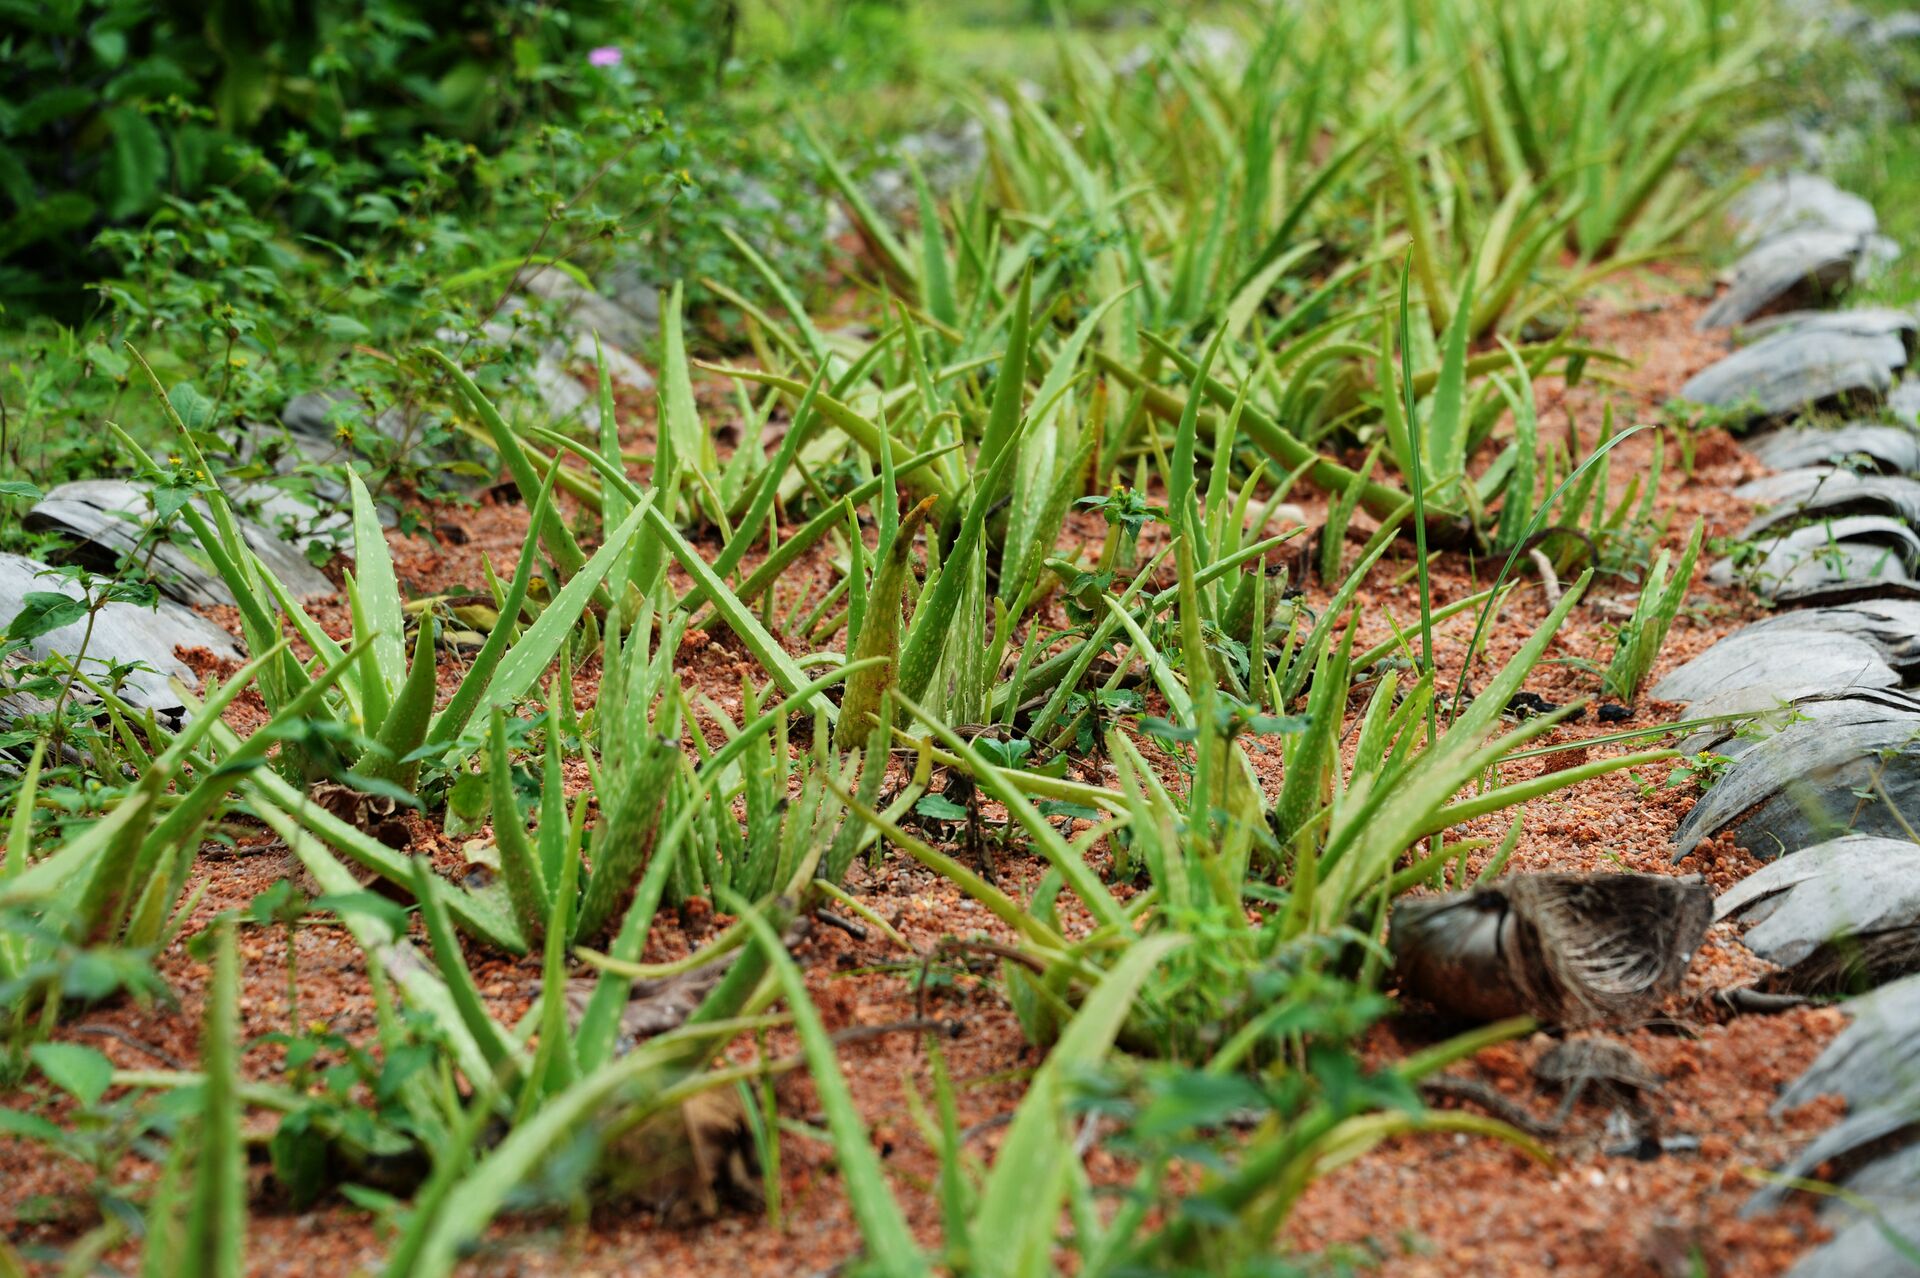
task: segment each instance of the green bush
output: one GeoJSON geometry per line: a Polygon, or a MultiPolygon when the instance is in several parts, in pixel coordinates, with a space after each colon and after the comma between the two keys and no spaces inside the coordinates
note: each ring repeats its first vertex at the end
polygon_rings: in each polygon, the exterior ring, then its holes
{"type": "Polygon", "coordinates": [[[192,200],[222,186],[299,232],[335,239],[352,234],[360,222],[359,195],[412,176],[422,142],[435,137],[493,154],[543,125],[576,123],[621,71],[640,70],[654,99],[690,88],[719,64],[729,37],[726,0],[675,0],[649,8],[644,24],[618,0],[576,0],[562,7],[497,0],[316,0],[218,0],[210,6],[181,0],[0,0],[0,54],[11,71],[0,123],[0,291],[67,314],[75,305],[71,284],[106,265],[94,237],[105,226],[135,224],[166,208],[169,197],[192,200]],[[617,47],[628,67],[590,65],[590,49],[617,47]]]}

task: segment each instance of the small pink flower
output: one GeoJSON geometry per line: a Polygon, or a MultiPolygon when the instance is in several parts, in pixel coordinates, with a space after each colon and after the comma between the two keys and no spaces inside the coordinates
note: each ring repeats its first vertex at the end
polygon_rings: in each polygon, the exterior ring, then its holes
{"type": "Polygon", "coordinates": [[[619,65],[622,61],[623,57],[622,51],[617,47],[611,46],[601,46],[591,50],[588,56],[589,64],[595,67],[605,68],[619,65]]]}

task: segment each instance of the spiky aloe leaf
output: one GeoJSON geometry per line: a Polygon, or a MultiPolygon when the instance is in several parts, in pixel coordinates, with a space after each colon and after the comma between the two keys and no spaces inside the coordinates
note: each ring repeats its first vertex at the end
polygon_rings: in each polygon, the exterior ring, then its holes
{"type": "Polygon", "coordinates": [[[433,956],[442,976],[453,1007],[491,1071],[516,1073],[525,1062],[516,1045],[486,1010],[453,929],[452,923],[440,894],[444,884],[429,867],[428,858],[420,857],[411,860],[413,891],[431,943],[433,956]]]}
{"type": "Polygon", "coordinates": [[[901,522],[874,575],[866,614],[853,656],[855,660],[879,658],[883,664],[860,670],[848,681],[835,734],[835,744],[844,751],[860,744],[880,708],[881,698],[897,677],[900,652],[901,607],[909,573],[914,538],[937,502],[930,496],[915,506],[901,522]]]}
{"type": "MultiPolygon", "coordinates": [[[[523,500],[531,500],[544,486],[541,477],[514,432],[491,401],[454,360],[436,348],[423,347],[421,354],[438,364],[450,375],[463,398],[487,430],[521,493],[523,500]]],[[[570,579],[581,570],[587,559],[577,541],[557,512],[549,509],[546,518],[536,525],[540,541],[545,544],[562,576],[570,579]]]]}
{"type": "Polygon", "coordinates": [[[679,748],[680,726],[676,702],[671,692],[661,697],[670,679],[664,661],[649,661],[645,643],[650,626],[638,621],[626,635],[624,651],[614,622],[610,620],[603,655],[604,669],[600,699],[602,751],[602,815],[595,832],[591,873],[581,900],[574,933],[577,939],[597,938],[632,897],[642,869],[656,850],[672,776],[681,765],[679,748]],[[653,718],[656,697],[663,703],[659,721],[653,718]]]}
{"type": "Polygon", "coordinates": [[[185,1249],[189,1269],[216,1278],[239,1278],[244,1271],[245,1197],[246,1189],[239,1094],[238,958],[231,920],[216,923],[214,970],[206,1007],[206,1026],[202,1052],[205,1077],[199,1135],[200,1150],[195,1175],[185,1249]]]}
{"type": "MultiPolygon", "coordinates": [[[[381,704],[388,704],[401,688],[406,675],[402,598],[391,556],[370,494],[356,472],[347,468],[351,497],[357,594],[370,631],[356,630],[356,634],[372,634],[373,666],[382,685],[381,704]]],[[[370,717],[370,728],[379,721],[370,717]]]]}
{"type": "Polygon", "coordinates": [[[421,618],[409,670],[383,724],[379,726],[373,743],[355,764],[354,772],[369,778],[389,781],[411,792],[417,779],[422,761],[409,757],[424,742],[433,719],[437,687],[437,665],[431,616],[421,618]]]}
{"type": "Polygon", "coordinates": [[[772,926],[756,909],[742,908],[741,915],[784,992],[832,1135],[849,1199],[866,1245],[868,1266],[874,1272],[896,1278],[930,1273],[926,1258],[915,1243],[856,1108],[851,1091],[838,1066],[833,1042],[807,993],[804,978],[772,926]]]}
{"type": "MultiPolygon", "coordinates": [[[[522,930],[530,944],[541,939],[552,904],[542,868],[521,821],[512,785],[504,711],[495,707],[490,724],[489,773],[496,847],[509,900],[522,930]]],[[[558,816],[542,810],[543,823],[558,816]]]]}

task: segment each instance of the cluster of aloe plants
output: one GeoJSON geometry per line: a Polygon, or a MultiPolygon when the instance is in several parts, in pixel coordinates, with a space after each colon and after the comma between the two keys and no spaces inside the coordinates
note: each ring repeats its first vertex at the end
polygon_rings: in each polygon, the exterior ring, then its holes
{"type": "MultiPolygon", "coordinates": [[[[1535,381],[1580,378],[1610,357],[1575,340],[1567,308],[1604,276],[1665,252],[1711,205],[1680,164],[1686,146],[1758,66],[1759,44],[1732,42],[1713,5],[1574,3],[1536,11],[1454,0],[1378,17],[1356,6],[1278,12],[1238,68],[1206,62],[1171,40],[1130,77],[1066,38],[1054,97],[979,97],[989,159],[977,185],[943,204],[921,182],[911,229],[880,216],[832,144],[808,130],[824,183],[848,205],[875,276],[867,329],[825,329],[750,243],[734,243],[778,308],[730,292],[754,358],[691,359],[679,291],[663,307],[654,449],[629,455],[606,375],[595,425],[572,434],[505,414],[444,351],[398,352],[444,388],[443,412],[494,454],[526,503],[529,532],[510,577],[488,575],[484,641],[443,682],[444,601],[405,599],[371,495],[351,473],[350,634],[324,629],[248,548],[214,471],[149,370],[181,460],[206,504],[179,514],[234,596],[251,660],[170,729],[90,686],[131,783],[94,825],[51,838],[35,810],[41,751],[27,765],[0,866],[0,966],[11,1070],[72,1077],[30,1052],[60,1024],[63,962],[80,946],[150,954],[178,938],[195,900],[197,848],[223,820],[272,831],[320,891],[263,905],[257,923],[333,914],[364,952],[384,1057],[433,1060],[400,1078],[360,1058],[383,1120],[351,1122],[303,1079],[241,1082],[231,919],[218,924],[202,1069],[111,1073],[110,1084],[198,1098],[144,1215],[150,1269],[184,1245],[215,1273],[239,1273],[245,1211],[238,1114],[279,1113],[275,1172],[306,1185],[319,1165],[406,1164],[410,1199],[356,1191],[392,1223],[388,1272],[440,1274],[538,1172],[597,1132],[629,1130],[701,1093],[802,1064],[812,1072],[870,1260],[882,1272],[1045,1273],[1066,1218],[1081,1273],[1219,1270],[1264,1252],[1307,1183],[1390,1134],[1432,1127],[1526,1140],[1489,1120],[1421,1111],[1410,1084],[1519,1023],[1447,1043],[1354,1087],[1316,1073],[1385,1008],[1379,942],[1390,902],[1417,884],[1464,886],[1501,872],[1529,800],[1669,752],[1619,753],[1519,781],[1501,773],[1567,711],[1508,726],[1501,717],[1599,571],[1630,569],[1656,531],[1658,468],[1611,493],[1612,420],[1592,446],[1542,444],[1535,381]],[[860,854],[906,856],[949,880],[995,919],[1001,991],[1045,1057],[990,1172],[966,1155],[943,1068],[921,1126],[940,1156],[944,1251],[926,1253],[908,1231],[782,934],[821,904],[864,911],[841,882],[860,854]],[[1176,1145],[1140,1146],[1133,1194],[1106,1217],[1067,1129],[1087,1072],[1100,1066],[1128,1105],[1196,1082],[1261,1118],[1194,1186],[1176,1145]],[[314,799],[321,783],[388,800],[484,840],[492,872],[455,883],[314,799]],[[935,772],[1006,813],[1001,835],[1046,865],[1037,890],[1016,895],[937,838],[935,772]],[[1510,661],[1466,686],[1486,624],[1527,555],[1577,577],[1510,661]],[[694,632],[729,633],[757,667],[733,712],[683,682],[676,661],[694,632]],[[1381,613],[1394,639],[1361,646],[1362,592],[1407,540],[1423,587],[1418,617],[1381,613]],[[735,919],[687,960],[642,962],[659,909],[702,896],[735,919]],[[540,993],[518,1024],[491,1015],[469,964],[493,952],[540,956],[540,993]],[[713,977],[681,1023],[634,1043],[620,1026],[637,981],[713,977]],[[1490,587],[1437,608],[1424,584],[1430,548],[1494,552],[1506,565],[1490,587]],[[791,1026],[803,1057],[750,1068],[718,1062],[736,1036],[791,1026]],[[724,460],[694,379],[729,387],[742,441],[724,460]],[[1434,627],[1478,612],[1454,686],[1440,674],[1434,627]],[[1326,499],[1315,545],[1279,515],[1309,489],[1326,499]],[[1504,841],[1447,839],[1455,825],[1513,811],[1504,841]],[[269,722],[243,738],[221,711],[257,691],[269,722]],[[786,576],[804,558],[832,580],[795,598],[786,576]],[[597,662],[596,695],[576,697],[575,672],[597,662]],[[1257,754],[1278,756],[1279,784],[1262,784],[1257,754]]],[[[1677,564],[1660,552],[1604,683],[1631,698],[1681,604],[1701,544],[1698,528],[1677,564]]],[[[149,475],[169,472],[120,431],[122,449],[149,475]]]]}

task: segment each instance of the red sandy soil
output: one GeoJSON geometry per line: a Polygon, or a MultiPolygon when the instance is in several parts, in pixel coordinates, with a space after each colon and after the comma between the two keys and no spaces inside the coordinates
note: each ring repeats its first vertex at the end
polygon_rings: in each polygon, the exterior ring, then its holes
{"type": "MultiPolygon", "coordinates": [[[[1844,1021],[1824,1008],[1723,1020],[1706,996],[1760,970],[1729,929],[1716,929],[1662,1020],[1622,1035],[1668,1084],[1653,1103],[1663,1133],[1697,1135],[1699,1148],[1642,1162],[1601,1153],[1607,1105],[1583,1100],[1543,1167],[1494,1142],[1442,1134],[1396,1139],[1318,1181],[1300,1202],[1280,1242],[1299,1253],[1325,1252],[1396,1275],[1560,1274],[1614,1277],[1692,1273],[1696,1256],[1713,1275],[1776,1275],[1823,1234],[1804,1204],[1749,1222],[1736,1217],[1750,1190],[1744,1170],[1774,1165],[1835,1116],[1827,1102],[1776,1119],[1767,1108],[1844,1021]]],[[[497,1224],[467,1266],[475,1274],[773,1275],[828,1272],[857,1253],[859,1241],[826,1146],[790,1135],[782,1147],[782,1231],[751,1211],[670,1224],[648,1212],[602,1209],[585,1222],[515,1218],[497,1224]]],[[[817,926],[796,951],[829,1029],[890,1023],[925,1014],[957,1022],[945,1050],[969,1126],[1010,1112],[1038,1061],[993,984],[971,980],[933,991],[921,1008],[904,972],[866,969],[908,958],[884,940],[817,926]]],[[[1745,851],[1713,844],[1676,868],[1669,861],[1672,831],[1695,797],[1661,765],[1591,781],[1529,805],[1512,870],[1632,870],[1703,874],[1718,888],[1755,868],[1745,851]]],[[[1683,379],[1721,353],[1691,328],[1701,305],[1695,276],[1643,277],[1586,305],[1585,336],[1631,359],[1612,386],[1540,384],[1543,431],[1574,424],[1589,446],[1609,398],[1621,423],[1650,420],[1683,379]]],[[[843,1048],[840,1061],[918,1236],[937,1240],[936,1163],[913,1122],[905,1094],[932,1095],[929,1061],[915,1035],[895,1034],[843,1048]]],[[[297,1215],[276,1200],[261,1170],[247,1248],[254,1273],[333,1275],[378,1268],[384,1245],[367,1215],[336,1198],[297,1215]]],[[[177,1000],[170,1006],[109,1005],[86,1012],[60,1036],[101,1048],[122,1068],[160,1068],[194,1061],[209,971],[178,943],[157,961],[177,1000]]],[[[481,588],[483,556],[505,576],[527,534],[524,508],[489,496],[475,506],[434,512],[465,539],[391,538],[403,587],[416,594],[481,588]]],[[[85,1168],[0,1138],[0,1220],[15,1243],[61,1247],[96,1222],[85,1168]]],[[[952,934],[1012,938],[946,881],[893,853],[873,867],[857,865],[846,886],[923,951],[952,934]]],[[[374,1015],[359,951],[341,927],[315,924],[296,933],[300,1019],[370,1042],[374,1015]]],[[[1659,498],[1676,552],[1697,516],[1713,535],[1735,532],[1748,513],[1726,491],[1761,470],[1717,430],[1701,436],[1691,477],[1670,449],[1659,498]]],[[[1602,580],[1556,638],[1528,687],[1554,701],[1595,694],[1616,619],[1605,601],[1633,598],[1635,583],[1602,580]]],[[[192,933],[219,912],[240,907],[290,871],[285,847],[262,833],[200,861],[192,933]]],[[[286,932],[274,927],[241,932],[243,1034],[259,1035],[286,1028],[286,932]]],[[[1698,584],[1660,659],[1664,672],[1758,614],[1749,598],[1698,584]]],[[[1544,1036],[1487,1049],[1454,1069],[1544,1116],[1554,1103],[1527,1071],[1550,1040],[1544,1036]]],[[[741,645],[724,632],[688,642],[677,663],[688,682],[737,712],[741,676],[759,676],[741,645]]],[[[1405,629],[1418,618],[1410,549],[1395,547],[1361,592],[1364,643],[1388,637],[1383,608],[1405,629]]],[[[537,992],[538,961],[468,954],[496,1017],[517,1018],[537,992]]],[[[1522,643],[1547,611],[1541,590],[1529,585],[1509,598],[1469,679],[1480,682],[1522,643]]],[[[1449,1033],[1416,1007],[1371,1031],[1361,1046],[1370,1063],[1390,1062],[1449,1033]]],[[[717,922],[697,907],[659,920],[647,951],[650,961],[685,953],[717,922]]],[[[1436,604],[1484,586],[1498,567],[1446,555],[1432,572],[1436,604]]],[[[416,817],[414,848],[452,876],[467,866],[458,842],[416,817]]],[[[779,608],[819,594],[832,577],[816,555],[780,584],[779,608]]],[[[1443,686],[1457,676],[1472,624],[1466,617],[1439,628],[1443,686]]],[[[818,1113],[810,1080],[795,1072],[778,1084],[782,1113],[807,1121],[818,1113]]],[[[1650,464],[1653,431],[1620,447],[1612,474],[1616,492],[1650,464]]],[[[995,855],[1001,885],[1018,892],[1039,879],[1039,863],[1016,850],[995,855]]],[[[249,1076],[280,1080],[280,1051],[260,1046],[245,1056],[249,1076]]],[[[1549,738],[1572,749],[1603,730],[1590,715],[1549,738]]],[[[652,406],[627,405],[629,444],[645,448],[652,406]]],[[[1279,785],[1279,756],[1256,742],[1252,758],[1271,794],[1279,785]]],[[[1089,1164],[1097,1182],[1124,1174],[1118,1159],[1096,1145],[1089,1164]]],[[[157,1168],[130,1154],[115,1171],[122,1183],[150,1180],[157,1168]]],[[[231,716],[243,730],[261,722],[264,707],[244,697],[231,716]]],[[[1642,700],[1634,725],[1659,724],[1675,709],[1642,700]]],[[[59,1102],[24,1093],[10,1100],[59,1118],[59,1102]]],[[[989,1160],[1002,1134],[989,1126],[969,1148],[989,1160]]],[[[578,677],[578,699],[590,702],[599,672],[592,662],[578,677]]],[[[1504,815],[1460,832],[1499,839],[1504,815]]],[[[325,626],[345,628],[338,602],[315,609],[325,626]]],[[[731,402],[701,387],[707,408],[719,417],[731,402]]],[[[1092,762],[1083,779],[1111,783],[1111,768],[1092,762]]],[[[795,1050],[791,1034],[772,1034],[772,1052],[795,1050]]],[[[1071,526],[1092,540],[1100,530],[1090,517],[1071,526]]],[[[1508,780],[1545,765],[1510,764],[1508,780]]]]}

